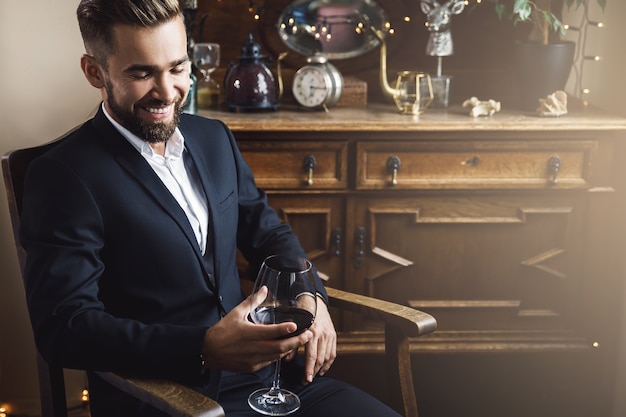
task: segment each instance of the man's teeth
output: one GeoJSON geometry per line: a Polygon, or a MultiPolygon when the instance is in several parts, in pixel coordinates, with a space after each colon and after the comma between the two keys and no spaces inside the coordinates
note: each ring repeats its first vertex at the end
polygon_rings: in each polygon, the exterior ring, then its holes
{"type": "Polygon", "coordinates": [[[151,113],[158,114],[164,114],[168,112],[169,111],[169,107],[164,107],[166,108],[146,108],[147,111],[151,113]]]}

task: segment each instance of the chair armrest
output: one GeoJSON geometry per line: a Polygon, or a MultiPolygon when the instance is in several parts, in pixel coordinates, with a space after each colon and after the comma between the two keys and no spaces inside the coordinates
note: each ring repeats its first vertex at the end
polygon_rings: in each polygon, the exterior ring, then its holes
{"type": "Polygon", "coordinates": [[[167,380],[160,380],[136,378],[126,378],[110,372],[98,372],[98,375],[110,384],[144,402],[148,403],[160,410],[174,417],[224,417],[225,414],[221,406],[215,401],[183,385],[167,380]]]}
{"type": "Polygon", "coordinates": [[[413,337],[423,335],[434,331],[438,325],[434,317],[428,314],[410,307],[374,298],[327,287],[326,289],[330,302],[331,306],[352,311],[363,315],[364,317],[383,321],[387,325],[396,328],[404,335],[408,337],[413,337]]]}
{"type": "Polygon", "coordinates": [[[386,385],[389,404],[406,417],[418,417],[416,396],[413,381],[409,338],[426,334],[436,330],[437,324],[435,318],[428,314],[409,307],[378,299],[327,287],[326,289],[331,306],[357,313],[367,318],[384,321],[385,325],[385,356],[387,380],[386,385]]]}

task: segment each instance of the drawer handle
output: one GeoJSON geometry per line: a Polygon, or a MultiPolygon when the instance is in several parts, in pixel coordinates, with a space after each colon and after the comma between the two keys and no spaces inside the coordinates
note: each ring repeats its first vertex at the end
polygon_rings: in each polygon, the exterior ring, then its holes
{"type": "Polygon", "coordinates": [[[310,187],[313,183],[313,173],[316,166],[316,160],[314,156],[312,155],[307,155],[304,159],[304,169],[307,174],[307,178],[306,183],[310,187]]]}
{"type": "Polygon", "coordinates": [[[558,155],[554,155],[549,159],[548,164],[548,170],[551,176],[550,181],[551,184],[557,184],[558,182],[558,176],[561,166],[561,159],[558,155]]]}
{"type": "Polygon", "coordinates": [[[480,164],[480,157],[476,156],[473,156],[473,157],[463,162],[462,161],[462,165],[466,165],[471,167],[475,167],[480,164]]]}
{"type": "Polygon", "coordinates": [[[364,253],[365,237],[365,227],[358,227],[355,231],[355,235],[356,249],[357,249],[356,254],[354,261],[354,267],[357,269],[362,268],[363,264],[365,252],[364,253]]]}
{"type": "Polygon", "coordinates": [[[387,168],[390,173],[391,173],[392,177],[391,181],[391,185],[394,186],[398,184],[397,174],[400,169],[401,163],[400,158],[397,156],[392,156],[388,158],[387,164],[387,168]]]}
{"type": "Polygon", "coordinates": [[[342,228],[338,227],[334,229],[333,228],[332,238],[334,242],[335,248],[335,256],[340,256],[341,254],[341,246],[343,233],[342,228]]]}

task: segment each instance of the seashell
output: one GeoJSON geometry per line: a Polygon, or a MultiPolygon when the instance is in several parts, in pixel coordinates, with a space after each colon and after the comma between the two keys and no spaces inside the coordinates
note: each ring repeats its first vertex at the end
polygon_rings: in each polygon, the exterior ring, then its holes
{"type": "Polygon", "coordinates": [[[484,101],[479,100],[477,97],[472,97],[463,102],[463,107],[472,107],[470,111],[469,115],[473,117],[487,116],[491,116],[495,113],[501,111],[501,103],[492,99],[484,101]]]}
{"type": "Polygon", "coordinates": [[[550,117],[557,117],[568,113],[567,106],[567,93],[561,90],[559,90],[549,95],[544,99],[539,99],[539,106],[536,111],[539,116],[550,117]]]}

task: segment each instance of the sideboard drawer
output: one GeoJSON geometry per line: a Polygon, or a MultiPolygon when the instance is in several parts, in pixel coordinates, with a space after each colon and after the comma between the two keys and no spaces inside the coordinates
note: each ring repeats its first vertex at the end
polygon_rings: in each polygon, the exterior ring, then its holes
{"type": "Polygon", "coordinates": [[[357,189],[531,189],[554,188],[589,188],[592,154],[597,146],[596,141],[586,141],[540,142],[531,141],[499,142],[465,142],[461,141],[429,142],[357,142],[357,189]]]}
{"type": "Polygon", "coordinates": [[[242,141],[238,143],[242,154],[254,173],[258,186],[269,190],[276,189],[345,189],[347,185],[347,142],[297,141],[242,141]]]}

